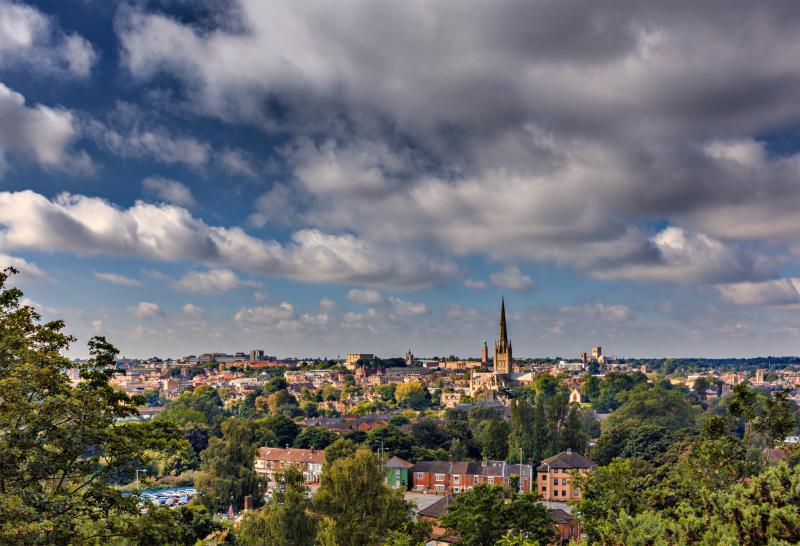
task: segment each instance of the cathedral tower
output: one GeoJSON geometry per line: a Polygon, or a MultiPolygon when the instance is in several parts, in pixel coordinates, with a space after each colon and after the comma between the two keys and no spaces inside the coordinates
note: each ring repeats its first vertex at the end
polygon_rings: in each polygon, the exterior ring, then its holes
{"type": "Polygon", "coordinates": [[[494,373],[506,375],[511,373],[512,369],[512,347],[507,335],[506,320],[504,302],[504,297],[501,301],[500,322],[499,336],[495,343],[494,354],[494,373]]]}

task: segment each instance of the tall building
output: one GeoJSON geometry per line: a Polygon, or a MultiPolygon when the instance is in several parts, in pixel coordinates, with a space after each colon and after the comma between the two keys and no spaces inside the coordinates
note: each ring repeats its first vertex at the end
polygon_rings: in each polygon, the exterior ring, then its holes
{"type": "Polygon", "coordinates": [[[592,348],[592,358],[594,361],[598,361],[602,355],[602,347],[598,346],[592,348]]]}
{"type": "Polygon", "coordinates": [[[512,348],[507,336],[506,319],[504,303],[504,297],[501,301],[499,336],[495,343],[494,354],[494,373],[505,375],[510,374],[512,370],[512,348]]]}
{"type": "Polygon", "coordinates": [[[409,349],[405,355],[404,359],[406,366],[413,366],[415,361],[415,358],[413,354],[410,349],[409,349]]]}
{"type": "Polygon", "coordinates": [[[488,346],[486,338],[485,340],[484,338],[481,353],[481,366],[485,368],[488,364],[488,346]]]}

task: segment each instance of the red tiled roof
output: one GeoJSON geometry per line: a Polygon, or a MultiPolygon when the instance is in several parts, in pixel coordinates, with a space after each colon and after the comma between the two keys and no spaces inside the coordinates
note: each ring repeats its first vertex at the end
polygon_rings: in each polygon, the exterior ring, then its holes
{"type": "Polygon", "coordinates": [[[294,448],[279,448],[263,447],[258,449],[258,458],[269,461],[275,461],[291,463],[301,463],[324,464],[325,460],[325,453],[321,450],[294,448]]]}

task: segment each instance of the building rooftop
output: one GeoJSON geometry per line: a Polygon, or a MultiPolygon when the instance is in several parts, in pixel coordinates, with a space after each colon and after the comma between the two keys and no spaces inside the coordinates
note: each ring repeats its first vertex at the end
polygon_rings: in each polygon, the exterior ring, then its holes
{"type": "Polygon", "coordinates": [[[597,464],[585,457],[577,453],[568,450],[543,460],[538,469],[540,471],[546,471],[549,469],[593,469],[597,468],[597,464]]]}
{"type": "Polygon", "coordinates": [[[258,451],[258,458],[270,461],[277,461],[289,463],[301,463],[324,464],[325,460],[325,454],[323,450],[292,448],[281,448],[261,447],[258,451]]]}

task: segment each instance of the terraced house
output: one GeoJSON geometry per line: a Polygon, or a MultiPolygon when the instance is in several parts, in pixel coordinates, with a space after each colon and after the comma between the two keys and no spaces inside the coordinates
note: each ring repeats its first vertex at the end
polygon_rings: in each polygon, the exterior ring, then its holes
{"type": "Polygon", "coordinates": [[[471,490],[476,484],[483,483],[490,485],[506,485],[510,483],[512,476],[519,476],[521,488],[525,491],[531,491],[531,479],[533,470],[531,465],[508,464],[504,461],[486,460],[479,462],[423,461],[416,462],[411,470],[412,489],[418,492],[440,494],[453,494],[471,490]]]}

